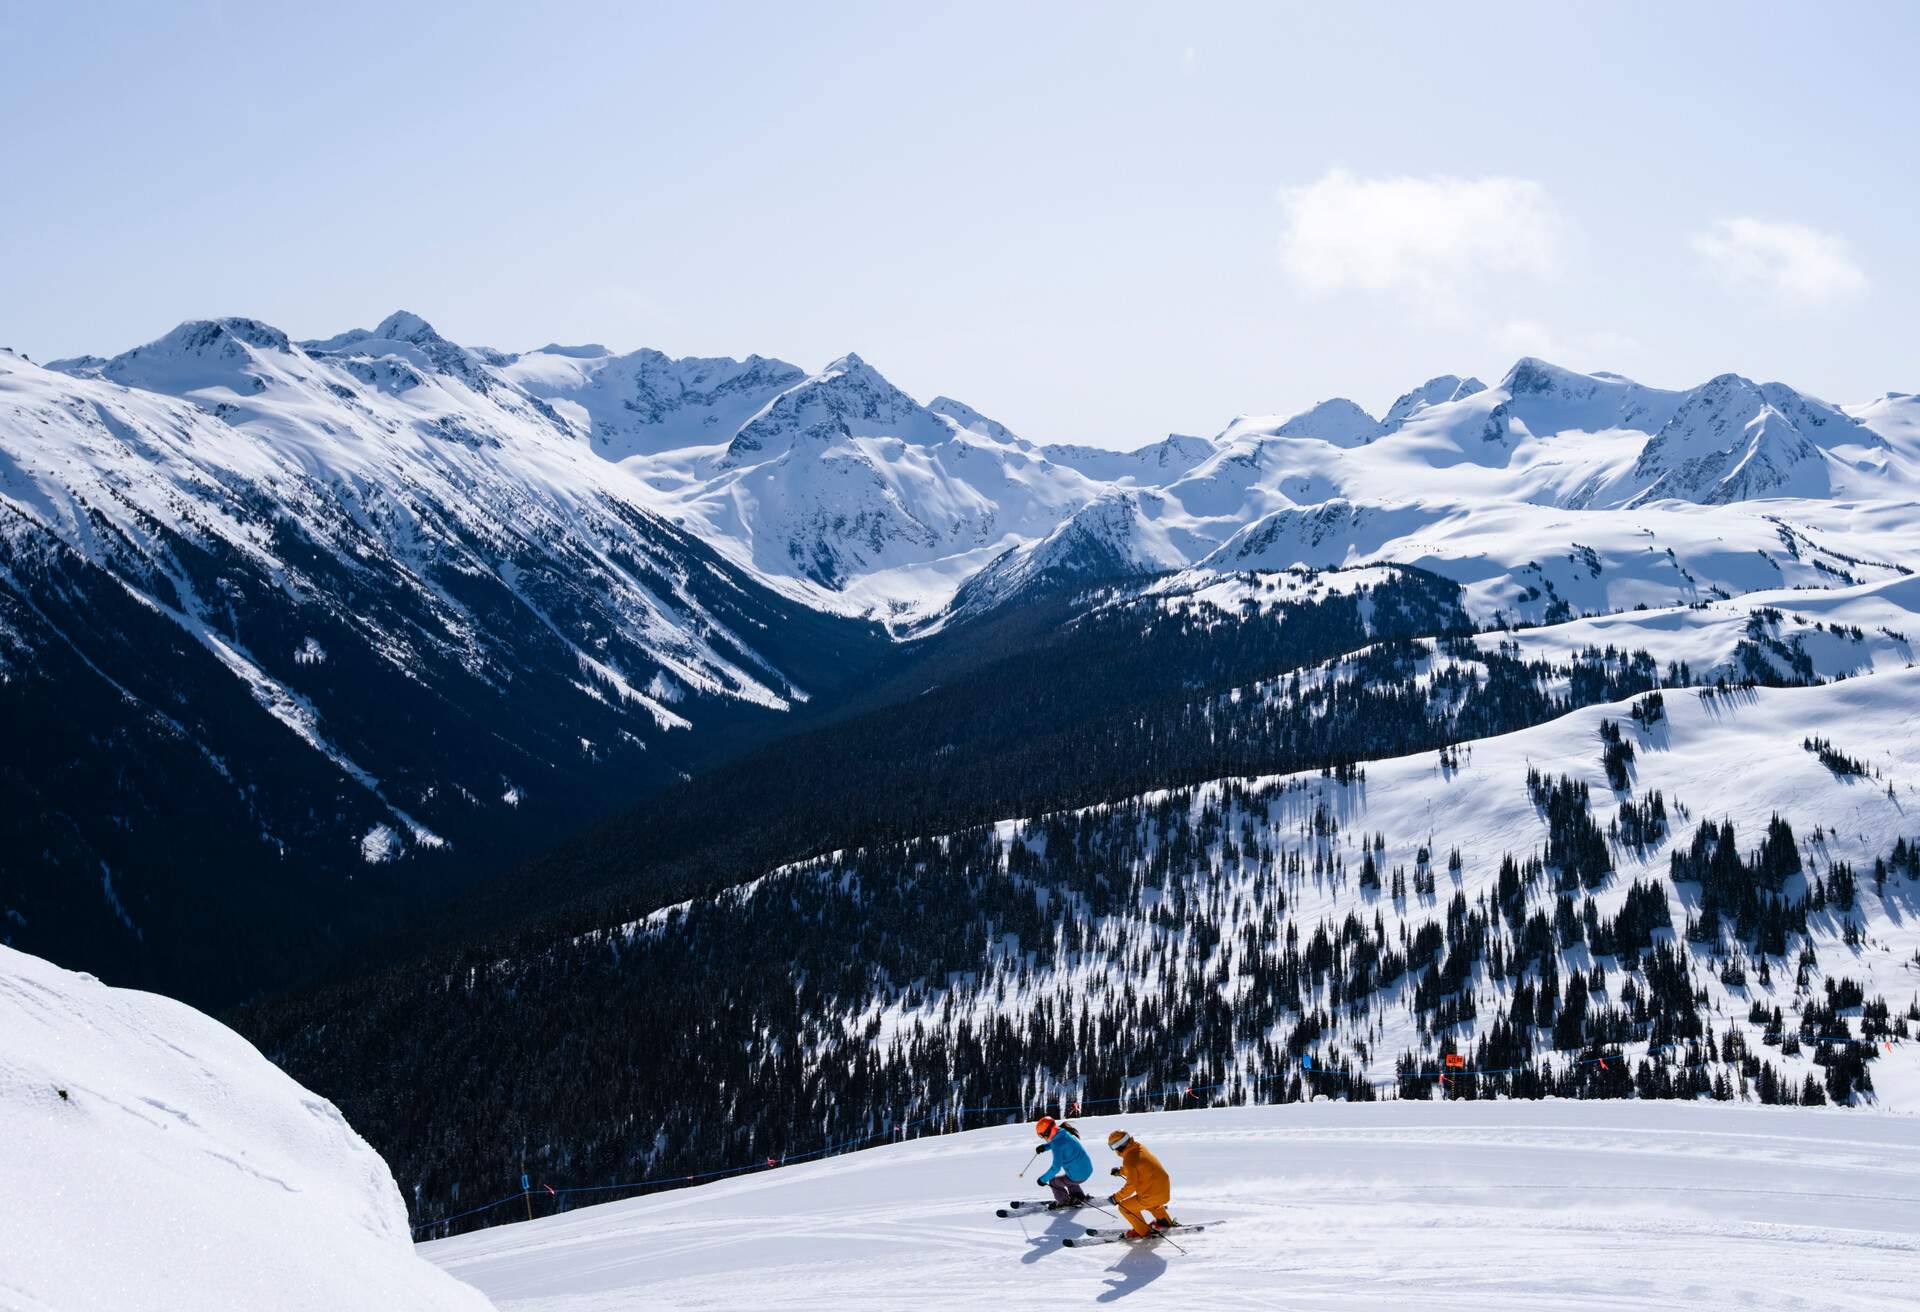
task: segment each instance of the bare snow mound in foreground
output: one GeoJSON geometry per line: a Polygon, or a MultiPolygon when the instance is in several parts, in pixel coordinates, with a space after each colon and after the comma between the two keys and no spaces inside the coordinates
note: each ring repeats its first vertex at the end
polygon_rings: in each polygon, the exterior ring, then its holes
{"type": "Polygon", "coordinates": [[[0,1308],[10,1312],[132,1312],[139,1309],[387,1310],[485,1312],[486,1298],[414,1255],[403,1201],[385,1164],[331,1105],[280,1072],[237,1034],[187,1006],[155,995],[116,988],[0,946],[0,1145],[9,1204],[0,1232],[0,1308]]]}
{"type": "Polygon", "coordinates": [[[875,1311],[1123,1306],[1130,1309],[1436,1310],[1647,1309],[1912,1309],[1920,1252],[1920,1118],[1850,1110],[1648,1102],[1393,1102],[1206,1109],[1129,1117],[1074,1117],[1096,1163],[1090,1190],[1111,1189],[1106,1133],[1122,1124],[1158,1153],[1174,1180],[1173,1214],[1211,1228],[1177,1236],[1180,1246],[1065,1248],[1063,1239],[1112,1223],[1095,1211],[998,1220],[994,1205],[1043,1192],[1014,1178],[1035,1140],[1023,1124],[924,1139],[438,1241],[422,1251],[514,1312],[607,1312],[637,1308],[875,1311]]]}

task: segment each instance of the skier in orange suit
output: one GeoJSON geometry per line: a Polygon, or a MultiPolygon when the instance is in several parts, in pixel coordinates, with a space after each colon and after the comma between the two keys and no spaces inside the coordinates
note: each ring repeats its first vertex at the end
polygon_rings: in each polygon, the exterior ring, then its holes
{"type": "Polygon", "coordinates": [[[1123,1187],[1109,1198],[1130,1225],[1126,1238],[1143,1240],[1153,1233],[1177,1225],[1167,1209],[1171,1194],[1170,1178],[1164,1167],[1154,1154],[1124,1131],[1116,1130],[1108,1136],[1108,1146],[1119,1155],[1122,1165],[1110,1173],[1123,1178],[1123,1187]],[[1156,1219],[1150,1225],[1145,1213],[1152,1213],[1156,1219]]]}

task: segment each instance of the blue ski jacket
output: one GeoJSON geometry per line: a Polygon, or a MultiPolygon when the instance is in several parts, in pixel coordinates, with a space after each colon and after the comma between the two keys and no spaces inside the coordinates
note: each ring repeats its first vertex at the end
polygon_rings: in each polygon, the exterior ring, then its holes
{"type": "Polygon", "coordinates": [[[1038,1179],[1037,1183],[1044,1184],[1057,1175],[1064,1174],[1073,1181],[1083,1182],[1090,1178],[1093,1168],[1090,1156],[1075,1135],[1061,1127],[1046,1145],[1052,1156],[1052,1164],[1038,1179]]]}

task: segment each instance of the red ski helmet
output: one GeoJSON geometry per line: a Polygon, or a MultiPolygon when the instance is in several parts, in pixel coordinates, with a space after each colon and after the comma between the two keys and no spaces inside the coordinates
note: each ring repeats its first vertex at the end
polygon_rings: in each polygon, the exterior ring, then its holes
{"type": "Polygon", "coordinates": [[[1051,1139],[1056,1131],[1057,1125],[1056,1121],[1050,1116],[1042,1116],[1037,1122],[1035,1128],[1038,1135],[1044,1139],[1051,1139]]]}

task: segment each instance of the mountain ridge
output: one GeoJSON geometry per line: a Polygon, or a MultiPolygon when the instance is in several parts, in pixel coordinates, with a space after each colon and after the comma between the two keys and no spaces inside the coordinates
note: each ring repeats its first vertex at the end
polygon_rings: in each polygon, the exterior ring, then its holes
{"type": "MultiPolygon", "coordinates": [[[[18,733],[116,735],[224,832],[222,866],[271,869],[304,851],[340,886],[371,870],[452,871],[474,851],[511,851],[542,823],[570,826],[696,768],[718,742],[749,742],[885,662],[897,667],[993,615],[1165,577],[1196,594],[1227,577],[1296,567],[1412,566],[1451,580],[1474,624],[1513,625],[1732,597],[1759,589],[1857,586],[1920,568],[1901,535],[1920,490],[1920,401],[1898,392],[1850,409],[1729,374],[1681,393],[1523,358],[1494,385],[1442,374],[1400,396],[1382,420],[1338,397],[1293,416],[1240,416],[1211,438],[1175,434],[1127,453],[1033,441],[950,396],[922,404],[853,352],[815,371],[754,354],[738,360],[568,345],[516,353],[459,345],[404,309],[373,326],[303,341],[246,316],[189,321],[130,351],[36,365],[12,353],[0,359],[0,680],[18,733]],[[485,707],[504,699],[508,730],[496,733],[485,707]]],[[[139,887],[154,842],[128,844],[101,813],[81,822],[22,820],[21,846],[104,877],[13,888],[0,902],[72,937],[133,944],[192,877],[184,855],[162,882],[139,887]]],[[[81,772],[21,781],[49,818],[73,813],[81,772]]],[[[152,785],[121,775],[97,786],[157,835],[152,785]]]]}

